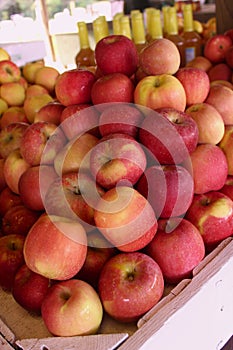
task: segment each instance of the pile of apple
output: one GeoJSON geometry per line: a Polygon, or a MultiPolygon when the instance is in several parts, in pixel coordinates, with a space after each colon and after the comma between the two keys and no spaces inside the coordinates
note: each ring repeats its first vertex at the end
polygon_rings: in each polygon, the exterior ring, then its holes
{"type": "Polygon", "coordinates": [[[133,41],[123,36],[111,35],[98,42],[95,49],[96,67],[79,68],[59,73],[55,68],[45,66],[42,62],[27,63],[21,70],[8,56],[0,61],[0,208],[1,226],[0,249],[0,286],[13,295],[14,300],[28,311],[40,314],[52,335],[69,336],[97,333],[105,313],[119,322],[135,322],[162,299],[166,284],[175,285],[183,279],[192,277],[192,272],[202,259],[222,241],[233,234],[233,56],[233,31],[223,35],[215,35],[207,41],[203,54],[181,68],[179,52],[176,46],[166,38],[155,40],[138,53],[133,41]]]}

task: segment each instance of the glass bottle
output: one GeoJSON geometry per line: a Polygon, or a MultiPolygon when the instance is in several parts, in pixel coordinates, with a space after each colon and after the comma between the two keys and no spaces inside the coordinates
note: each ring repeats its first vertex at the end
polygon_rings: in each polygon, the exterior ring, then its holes
{"type": "Polygon", "coordinates": [[[168,18],[169,14],[168,12],[170,7],[169,5],[165,5],[162,7],[163,21],[163,37],[166,37],[168,29],[167,30],[168,22],[168,18]]]}
{"type": "Polygon", "coordinates": [[[118,12],[120,13],[116,13],[113,18],[112,25],[113,29],[112,27],[113,33],[115,35],[117,35],[121,34],[120,19],[123,15],[123,13],[122,13],[118,12]]]}
{"type": "Polygon", "coordinates": [[[120,19],[120,29],[121,35],[124,35],[130,39],[132,39],[132,36],[131,29],[129,16],[125,15],[123,15],[120,19]]]}
{"type": "Polygon", "coordinates": [[[156,39],[161,39],[163,36],[163,31],[161,17],[161,12],[159,9],[155,9],[150,13],[150,17],[148,25],[148,32],[150,37],[149,41],[152,41],[156,39]]]}
{"type": "Polygon", "coordinates": [[[79,37],[80,49],[75,58],[76,65],[81,68],[89,66],[93,66],[97,63],[95,63],[94,51],[90,46],[87,25],[86,23],[81,21],[77,23],[79,37]]]}
{"type": "Polygon", "coordinates": [[[140,52],[147,44],[146,40],[144,23],[143,19],[143,15],[140,11],[134,13],[131,18],[132,37],[132,38],[137,48],[138,52],[140,52]]]}
{"type": "Polygon", "coordinates": [[[93,29],[93,33],[95,42],[96,43],[103,38],[109,35],[109,30],[107,21],[105,16],[99,16],[93,21],[92,25],[93,29]]]}
{"type": "Polygon", "coordinates": [[[183,17],[184,23],[182,36],[184,40],[185,44],[185,64],[186,64],[197,56],[200,56],[202,53],[202,41],[200,35],[196,32],[194,31],[193,20],[193,15],[192,4],[185,4],[183,8],[183,17]]]}

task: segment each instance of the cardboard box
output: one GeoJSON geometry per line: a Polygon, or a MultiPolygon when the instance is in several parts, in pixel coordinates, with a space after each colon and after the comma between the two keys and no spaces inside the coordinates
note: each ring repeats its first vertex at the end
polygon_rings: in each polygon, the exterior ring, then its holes
{"type": "Polygon", "coordinates": [[[1,350],[12,350],[18,345],[19,349],[28,350],[108,350],[112,349],[125,350],[134,350],[138,349],[145,350],[166,350],[171,349],[188,350],[220,350],[233,334],[233,239],[229,238],[224,241],[198,265],[193,274],[193,278],[189,280],[184,280],[171,290],[167,289],[167,295],[163,297],[159,303],[139,320],[137,324],[127,324],[118,323],[105,315],[99,334],[90,336],[64,337],[53,337],[46,329],[41,318],[31,315],[14,301],[10,293],[0,291],[0,340],[1,350]]]}

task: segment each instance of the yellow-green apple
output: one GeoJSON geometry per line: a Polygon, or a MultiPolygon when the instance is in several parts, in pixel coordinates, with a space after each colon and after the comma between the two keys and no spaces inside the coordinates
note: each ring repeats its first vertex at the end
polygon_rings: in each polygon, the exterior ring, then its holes
{"type": "Polygon", "coordinates": [[[211,82],[217,80],[223,80],[230,81],[231,79],[232,74],[232,70],[226,63],[222,62],[214,65],[209,69],[208,74],[210,81],[211,82]]]}
{"type": "Polygon", "coordinates": [[[168,219],[158,219],[158,230],[156,235],[146,248],[145,252],[159,264],[166,282],[172,284],[177,284],[183,279],[192,277],[192,271],[201,261],[205,255],[205,247],[203,239],[199,231],[194,224],[184,218],[180,220],[180,218],[175,217],[168,219]]]}
{"type": "Polygon", "coordinates": [[[0,84],[8,83],[9,82],[16,82],[20,79],[21,75],[21,71],[17,64],[10,60],[3,60],[1,61],[0,62],[0,84]]]}
{"type": "Polygon", "coordinates": [[[26,310],[32,313],[39,315],[41,314],[41,307],[43,299],[44,299],[50,285],[50,280],[47,278],[30,270],[26,264],[23,264],[17,271],[15,275],[13,284],[12,289],[12,295],[15,301],[26,310]]]}
{"type": "Polygon", "coordinates": [[[63,147],[66,143],[66,138],[62,130],[55,124],[51,122],[43,121],[35,122],[29,125],[23,134],[21,139],[20,150],[22,156],[31,166],[35,166],[41,164],[53,164],[54,159],[59,151],[63,149],[63,147]]]}
{"type": "Polygon", "coordinates": [[[10,56],[9,52],[2,47],[0,47],[0,61],[5,60],[11,60],[11,56],[10,56]]]}
{"type": "Polygon", "coordinates": [[[5,100],[7,102],[8,106],[22,106],[24,102],[25,98],[25,88],[18,82],[8,82],[10,83],[5,83],[0,86],[0,92],[1,98],[5,100]]]}
{"type": "Polygon", "coordinates": [[[233,138],[233,125],[226,125],[225,127],[225,131],[223,137],[220,142],[219,145],[219,146],[223,151],[226,157],[228,166],[228,173],[229,175],[233,175],[233,156],[232,152],[233,138]]]}
{"type": "Polygon", "coordinates": [[[12,207],[8,209],[4,216],[2,218],[1,228],[4,235],[15,234],[20,234],[26,236],[29,230],[35,222],[36,222],[40,215],[40,212],[35,211],[28,208],[23,204],[21,204],[12,207]]]}
{"type": "Polygon", "coordinates": [[[225,59],[226,52],[231,45],[232,47],[233,42],[231,38],[229,36],[222,34],[219,33],[211,37],[206,41],[204,46],[203,55],[207,58],[213,63],[219,63],[224,61],[225,59]]]}
{"type": "Polygon", "coordinates": [[[11,207],[19,205],[23,203],[21,198],[18,194],[14,193],[7,185],[0,193],[0,200],[1,204],[0,209],[0,217],[2,218],[5,214],[11,207]]]}
{"type": "Polygon", "coordinates": [[[142,69],[147,75],[155,75],[168,74],[172,75],[176,73],[180,66],[181,60],[179,51],[176,45],[170,40],[164,37],[165,38],[157,39],[153,40],[142,49],[139,54],[139,65],[142,69]]]}
{"type": "Polygon", "coordinates": [[[116,103],[111,103],[106,105],[99,118],[99,126],[100,134],[103,136],[113,133],[125,133],[135,138],[138,136],[139,127],[144,118],[143,114],[134,104],[116,103]]]}
{"type": "Polygon", "coordinates": [[[60,75],[59,71],[55,68],[50,66],[44,66],[35,71],[35,84],[40,85],[46,88],[50,94],[53,94],[54,92],[56,81],[59,75],[60,75]]]}
{"type": "Polygon", "coordinates": [[[102,321],[103,315],[103,309],[99,295],[91,285],[84,281],[77,279],[71,279],[67,281],[61,281],[50,287],[47,294],[42,302],[41,311],[42,318],[49,332],[56,336],[73,336],[93,334],[97,333],[102,321]]]}
{"type": "Polygon", "coordinates": [[[36,61],[34,62],[29,62],[25,64],[22,68],[22,73],[23,77],[27,80],[28,83],[33,84],[35,83],[35,75],[37,70],[44,66],[44,62],[42,61],[36,61]]]}
{"type": "Polygon", "coordinates": [[[190,61],[186,64],[186,67],[193,67],[202,69],[207,72],[212,66],[213,65],[209,59],[203,56],[196,56],[190,61]]]}
{"type": "Polygon", "coordinates": [[[156,75],[148,76],[140,80],[137,84],[134,91],[134,103],[140,105],[153,109],[168,107],[171,107],[181,111],[184,111],[186,107],[186,96],[184,88],[180,81],[175,76],[167,74],[162,74],[160,75],[156,75]]]}
{"type": "Polygon", "coordinates": [[[218,144],[221,140],[224,134],[225,128],[224,122],[222,117],[220,113],[218,112],[216,108],[209,104],[202,102],[204,103],[199,103],[191,105],[186,109],[186,113],[191,116],[196,123],[198,128],[198,143],[200,144],[205,143],[218,144]]]}
{"type": "Polygon", "coordinates": [[[26,116],[30,123],[33,123],[35,118],[36,114],[42,107],[50,102],[54,101],[53,97],[50,94],[47,93],[43,94],[35,95],[25,98],[23,106],[26,116]]]}
{"type": "Polygon", "coordinates": [[[2,157],[0,160],[0,194],[2,190],[7,187],[7,186],[4,174],[4,163],[5,161],[2,157]]]}
{"type": "Polygon", "coordinates": [[[110,244],[98,230],[96,230],[89,233],[87,237],[87,242],[88,246],[87,249],[87,253],[85,261],[81,269],[76,276],[76,278],[80,279],[85,281],[91,285],[97,290],[98,286],[99,277],[102,269],[105,263],[113,256],[117,254],[117,249],[110,244]]]}
{"type": "Polygon", "coordinates": [[[86,69],[76,68],[78,69],[74,69],[65,71],[59,75],[56,81],[55,88],[55,93],[57,100],[65,106],[74,104],[89,103],[91,102],[91,89],[96,78],[94,74],[90,71],[86,69]]]}
{"type": "Polygon", "coordinates": [[[76,172],[68,172],[70,173],[63,174],[61,178],[58,178],[51,183],[45,197],[44,204],[47,214],[52,215],[58,215],[76,220],[78,220],[85,228],[87,232],[92,230],[95,224],[94,219],[94,209],[100,196],[102,196],[105,192],[94,180],[88,173],[76,172]]]}
{"type": "Polygon", "coordinates": [[[52,123],[58,126],[60,123],[61,114],[65,107],[59,102],[55,101],[51,102],[49,102],[49,103],[41,107],[35,115],[34,122],[34,123],[44,121],[52,123]]]}
{"type": "Polygon", "coordinates": [[[145,148],[151,152],[156,162],[163,164],[178,164],[189,158],[189,154],[196,148],[198,139],[198,129],[196,124],[192,119],[192,118],[185,113],[171,107],[169,108],[163,108],[153,111],[148,112],[148,113],[143,121],[139,130],[139,140],[145,148]]]}
{"type": "Polygon", "coordinates": [[[79,135],[67,143],[64,148],[59,151],[56,156],[54,160],[54,167],[58,175],[73,171],[78,171],[81,166],[83,170],[85,169],[89,172],[90,164],[90,150],[98,143],[99,139],[94,135],[87,133],[79,135]]]}
{"type": "Polygon", "coordinates": [[[99,137],[99,130],[98,126],[99,122],[99,112],[95,107],[90,104],[76,104],[65,107],[61,114],[60,119],[60,125],[69,141],[70,140],[80,135],[85,132],[92,134],[97,137],[99,137]]]}
{"type": "Polygon", "coordinates": [[[226,157],[224,153],[221,148],[217,145],[209,144],[201,144],[196,147],[196,149],[191,153],[190,157],[192,166],[194,185],[194,194],[202,194],[206,192],[213,191],[217,191],[221,189],[225,182],[227,177],[228,171],[228,166],[226,157]]]}
{"type": "Polygon", "coordinates": [[[19,180],[19,193],[22,203],[27,207],[32,210],[39,211],[45,211],[44,202],[45,196],[51,183],[57,178],[57,174],[55,171],[53,166],[45,165],[40,165],[38,166],[29,167],[22,175],[19,180]]]}
{"type": "Polygon", "coordinates": [[[94,148],[90,152],[90,171],[96,182],[105,189],[109,189],[117,185],[134,185],[142,175],[146,167],[147,161],[145,152],[138,141],[136,141],[131,135],[120,133],[113,133],[102,137],[94,148]]]}
{"type": "Polygon", "coordinates": [[[192,67],[181,67],[176,73],[175,75],[177,79],[181,82],[184,88],[186,95],[186,105],[191,105],[195,103],[200,103],[204,102],[209,92],[210,86],[210,82],[208,74],[203,69],[192,67]]]}
{"type": "Polygon", "coordinates": [[[25,97],[27,98],[33,96],[43,94],[41,95],[45,94],[49,94],[49,91],[44,87],[40,85],[34,84],[28,86],[25,92],[25,97]]]}
{"type": "Polygon", "coordinates": [[[107,74],[98,78],[94,83],[91,90],[91,99],[93,104],[101,111],[105,107],[101,104],[119,102],[125,103],[129,103],[133,102],[134,89],[134,85],[131,79],[126,75],[122,73],[110,73],[112,74],[107,74]]]}
{"type": "Polygon", "coordinates": [[[150,242],[156,233],[157,229],[157,220],[153,209],[148,200],[135,189],[127,186],[116,186],[105,193],[100,199],[94,212],[94,218],[96,226],[109,242],[111,243],[120,250],[126,252],[130,252],[142,249],[150,242]]]}
{"type": "Polygon", "coordinates": [[[168,218],[176,216],[184,216],[191,203],[194,192],[194,186],[192,177],[189,171],[181,165],[166,165],[162,166],[158,165],[154,165],[147,168],[137,183],[136,188],[144,197],[148,199],[154,210],[157,218],[168,218]]]}
{"type": "Polygon", "coordinates": [[[221,241],[233,234],[233,201],[226,195],[218,191],[212,191],[202,194],[195,194],[192,203],[189,208],[186,215],[187,220],[193,223],[198,229],[204,241],[207,251],[214,249],[221,241]]]}
{"type": "Polygon", "coordinates": [[[233,175],[228,175],[224,185],[223,186],[219,191],[220,192],[224,193],[226,195],[232,200],[233,200],[233,175]]]}
{"type": "Polygon", "coordinates": [[[233,69],[233,37],[232,39],[232,43],[231,47],[229,47],[227,51],[225,56],[225,60],[229,68],[233,69]]]}
{"type": "Polygon", "coordinates": [[[86,233],[82,225],[76,221],[70,220],[66,218],[58,216],[50,216],[45,213],[40,216],[40,217],[34,224],[29,231],[25,239],[24,248],[24,256],[27,266],[33,271],[51,279],[58,280],[66,280],[75,276],[81,268],[85,260],[87,251],[87,238],[86,233]],[[54,249],[54,244],[56,245],[56,249],[54,249]]]}
{"type": "Polygon", "coordinates": [[[8,107],[6,111],[2,114],[2,117],[0,121],[0,125],[1,129],[5,128],[8,125],[12,123],[22,122],[30,124],[29,123],[29,122],[22,106],[10,106],[12,107],[8,107]]]}
{"type": "Polygon", "coordinates": [[[28,128],[29,124],[21,122],[13,122],[0,130],[0,153],[1,157],[5,159],[12,151],[17,149],[20,148],[22,137],[26,129],[28,128]]]}
{"type": "Polygon", "coordinates": [[[24,263],[23,249],[25,240],[25,236],[18,234],[11,234],[9,235],[0,237],[0,286],[5,289],[11,291],[12,289],[14,278],[17,271],[24,263]]]}
{"type": "Polygon", "coordinates": [[[104,266],[101,272],[98,285],[99,293],[105,312],[115,319],[124,323],[136,321],[145,313],[158,303],[162,296],[164,291],[164,278],[160,267],[156,261],[146,254],[142,252],[137,252],[125,253],[123,252],[116,255],[109,259],[104,266]]]}
{"type": "Polygon", "coordinates": [[[216,108],[221,115],[224,121],[225,126],[226,125],[232,125],[233,123],[233,116],[232,112],[233,108],[233,90],[226,86],[218,84],[214,85],[213,84],[210,88],[209,93],[205,101],[206,103],[210,104],[216,108]]]}
{"type": "Polygon", "coordinates": [[[19,194],[19,180],[21,176],[30,166],[30,165],[22,156],[19,148],[15,149],[16,150],[11,151],[9,155],[5,158],[4,167],[4,176],[7,184],[11,190],[17,194],[19,194]]]}
{"type": "Polygon", "coordinates": [[[95,56],[97,67],[101,70],[102,74],[106,75],[114,73],[121,73],[126,75],[130,77],[134,74],[137,68],[138,64],[138,54],[137,49],[133,41],[127,37],[123,35],[117,35],[113,34],[106,37],[97,42],[95,49],[95,56]]]}
{"type": "Polygon", "coordinates": [[[8,109],[8,105],[5,100],[0,97],[0,121],[1,123],[1,119],[4,112],[8,109]]]}

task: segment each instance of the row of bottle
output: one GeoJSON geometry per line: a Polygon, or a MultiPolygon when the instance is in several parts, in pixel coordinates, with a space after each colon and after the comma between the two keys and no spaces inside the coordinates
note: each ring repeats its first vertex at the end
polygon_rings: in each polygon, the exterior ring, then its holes
{"type": "MultiPolygon", "coordinates": [[[[174,42],[180,52],[181,60],[181,66],[184,66],[195,57],[201,55],[202,51],[202,40],[199,34],[193,30],[193,12],[191,4],[188,4],[183,7],[183,24],[182,33],[179,33],[178,20],[177,12],[175,6],[163,6],[161,10],[152,7],[145,9],[144,13],[138,10],[132,10],[129,16],[119,13],[114,16],[112,23],[112,34],[121,34],[126,36],[133,40],[139,51],[150,42],[164,37],[174,42]]],[[[78,28],[80,44],[80,49],[75,59],[77,66],[95,66],[94,50],[90,46],[87,24],[84,22],[77,22],[78,28]]],[[[109,35],[110,31],[105,16],[99,16],[92,24],[94,39],[96,44],[101,39],[109,35]]]]}

